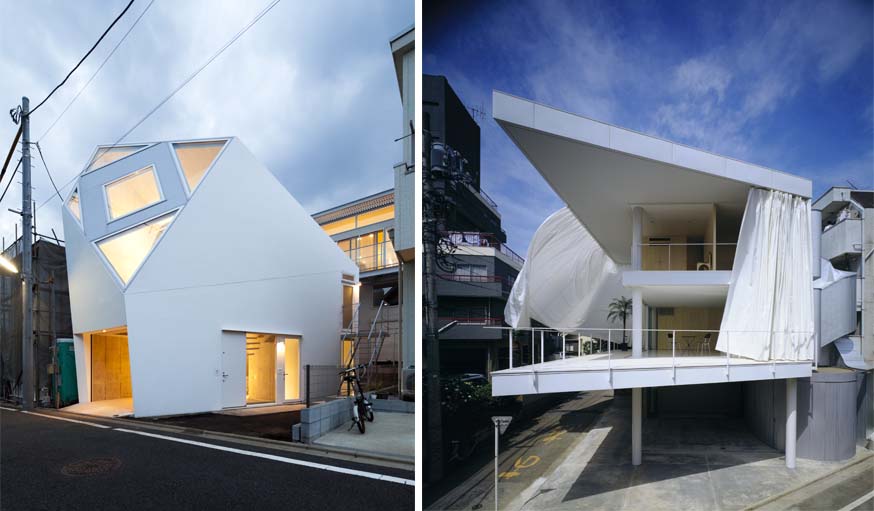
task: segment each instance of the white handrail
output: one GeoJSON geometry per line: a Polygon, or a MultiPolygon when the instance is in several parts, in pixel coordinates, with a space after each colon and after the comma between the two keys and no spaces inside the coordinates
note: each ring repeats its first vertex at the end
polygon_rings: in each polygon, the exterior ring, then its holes
{"type": "Polygon", "coordinates": [[[544,358],[544,341],[545,331],[541,330],[541,337],[540,342],[541,340],[540,353],[541,357],[540,359],[540,363],[542,363],[545,361],[544,358]]]}
{"type": "Polygon", "coordinates": [[[675,356],[676,348],[676,330],[674,330],[672,334],[672,360],[673,376],[674,382],[676,379],[676,354],[675,356]]]}
{"type": "Polygon", "coordinates": [[[509,332],[509,368],[512,369],[513,367],[513,332],[512,328],[509,332]]]}

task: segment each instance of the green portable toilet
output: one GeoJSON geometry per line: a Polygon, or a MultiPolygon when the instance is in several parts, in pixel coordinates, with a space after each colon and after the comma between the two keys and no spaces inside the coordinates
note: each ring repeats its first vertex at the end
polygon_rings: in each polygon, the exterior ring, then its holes
{"type": "Polygon", "coordinates": [[[74,345],[72,339],[57,339],[57,364],[58,372],[53,376],[59,380],[57,381],[60,405],[62,407],[78,403],[78,392],[74,345]]]}

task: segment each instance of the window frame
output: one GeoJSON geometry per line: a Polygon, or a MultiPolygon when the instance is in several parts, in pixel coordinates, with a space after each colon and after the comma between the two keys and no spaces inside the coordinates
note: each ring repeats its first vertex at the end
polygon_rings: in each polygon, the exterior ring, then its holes
{"type": "Polygon", "coordinates": [[[126,290],[129,285],[133,282],[141,269],[149,259],[163,239],[164,235],[172,226],[180,214],[182,207],[178,207],[155,215],[136,224],[93,240],[91,244],[101,259],[109,269],[113,277],[121,287],[122,290],[126,290]],[[171,220],[155,243],[137,267],[132,273],[127,283],[123,281],[115,267],[109,260],[100,248],[99,243],[137,228],[162,217],[173,215],[171,220]]]}
{"type": "Polygon", "coordinates": [[[185,140],[181,140],[173,141],[168,143],[171,154],[184,190],[186,194],[186,198],[190,198],[199,186],[207,177],[213,168],[215,164],[221,157],[229,145],[232,137],[226,138],[207,139],[185,140]],[[213,159],[209,166],[205,169],[203,174],[197,187],[193,191],[190,187],[180,160],[179,160],[175,146],[190,144],[196,144],[199,143],[223,143],[221,148],[213,159]]]}
{"type": "Polygon", "coordinates": [[[156,145],[156,143],[136,143],[132,144],[108,145],[99,146],[93,151],[84,168],[80,175],[85,175],[95,171],[99,170],[138,153],[156,145]],[[104,149],[121,148],[126,148],[129,147],[139,147],[138,149],[112,162],[94,168],[90,168],[97,156],[98,152],[104,149]]]}
{"type": "Polygon", "coordinates": [[[77,184],[74,188],[72,192],[69,194],[64,202],[64,207],[68,210],[80,227],[84,229],[83,212],[81,194],[79,190],[79,185],[77,184]],[[78,199],[79,209],[79,214],[78,216],[75,214],[70,206],[70,202],[75,195],[78,199]]]}
{"type": "Polygon", "coordinates": [[[157,167],[153,162],[145,166],[103,184],[102,187],[104,199],[104,206],[107,222],[107,226],[111,224],[166,201],[161,181],[157,171],[157,167]],[[113,219],[109,201],[109,197],[107,191],[108,187],[118,182],[128,178],[150,168],[153,175],[158,189],[159,199],[135,210],[130,211],[113,219]]]}

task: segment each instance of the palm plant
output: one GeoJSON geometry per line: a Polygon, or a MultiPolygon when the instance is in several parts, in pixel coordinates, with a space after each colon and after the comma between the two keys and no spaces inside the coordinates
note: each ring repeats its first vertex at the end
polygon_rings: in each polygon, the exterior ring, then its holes
{"type": "Polygon", "coordinates": [[[626,326],[627,318],[631,315],[632,309],[632,299],[622,296],[613,300],[608,306],[608,313],[607,320],[613,322],[613,321],[622,320],[623,341],[622,344],[627,348],[626,333],[626,326]]]}

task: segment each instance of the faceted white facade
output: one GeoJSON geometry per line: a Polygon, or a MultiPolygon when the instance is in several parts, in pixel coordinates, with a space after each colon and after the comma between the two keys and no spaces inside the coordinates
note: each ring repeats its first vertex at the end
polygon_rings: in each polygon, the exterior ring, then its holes
{"type": "Polygon", "coordinates": [[[167,142],[98,149],[63,207],[72,318],[75,341],[80,402],[125,396],[125,361],[129,366],[129,391],[135,416],[150,416],[211,411],[246,405],[254,384],[249,368],[256,339],[269,339],[271,351],[273,403],[303,399],[303,369],[306,364],[338,366],[345,295],[357,294],[358,269],[312,219],[286,189],[235,137],[208,140],[167,142]],[[112,348],[107,340],[114,334],[127,335],[126,348],[112,348]],[[286,346],[296,351],[286,357],[286,346]]]}

